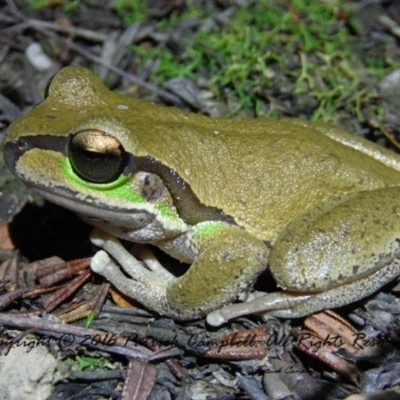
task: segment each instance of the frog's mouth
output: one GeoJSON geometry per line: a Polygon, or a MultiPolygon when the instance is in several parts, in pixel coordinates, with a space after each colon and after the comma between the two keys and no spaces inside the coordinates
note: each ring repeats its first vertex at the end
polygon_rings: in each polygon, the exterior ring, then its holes
{"type": "Polygon", "coordinates": [[[97,223],[108,224],[118,227],[122,227],[131,230],[140,230],[152,223],[156,216],[156,214],[146,210],[146,204],[136,204],[134,208],[117,207],[113,202],[113,206],[100,202],[93,197],[87,197],[83,200],[79,198],[79,194],[62,187],[52,187],[50,192],[49,189],[24,181],[26,185],[45,199],[55,204],[68,209],[76,213],[88,222],[94,225],[97,223]]]}

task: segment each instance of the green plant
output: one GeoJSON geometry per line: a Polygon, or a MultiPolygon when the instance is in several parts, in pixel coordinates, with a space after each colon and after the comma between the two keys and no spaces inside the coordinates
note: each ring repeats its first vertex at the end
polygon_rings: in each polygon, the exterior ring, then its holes
{"type": "Polygon", "coordinates": [[[87,368],[92,368],[99,369],[104,368],[107,362],[107,360],[90,357],[82,356],[78,356],[77,355],[76,360],[78,364],[78,370],[81,371],[87,368]]]}
{"type": "MultiPolygon", "coordinates": [[[[308,112],[313,119],[327,119],[339,109],[345,109],[362,119],[361,106],[374,101],[367,91],[356,94],[363,89],[363,78],[369,74],[378,77],[387,73],[389,67],[385,61],[371,57],[365,66],[361,65],[353,49],[353,37],[348,28],[356,25],[351,21],[346,25],[340,20],[337,10],[345,6],[343,1],[329,4],[315,0],[272,1],[260,0],[239,8],[232,14],[228,23],[222,25],[211,24],[212,28],[201,29],[188,38],[183,38],[181,43],[185,50],[177,54],[167,47],[132,47],[144,67],[149,59],[157,60],[156,65],[149,78],[158,85],[175,76],[185,76],[195,79],[199,76],[209,77],[210,87],[216,97],[221,97],[227,89],[235,92],[239,100],[233,114],[244,108],[252,108],[256,114],[260,114],[268,92],[278,93],[294,84],[294,95],[306,94],[314,98],[317,106],[308,112]]],[[[210,18],[191,6],[187,14],[172,15],[168,21],[164,20],[157,25],[161,29],[171,30],[177,24],[194,16],[205,20],[210,18]]],[[[275,108],[270,108],[269,115],[276,112],[275,108]]]]}

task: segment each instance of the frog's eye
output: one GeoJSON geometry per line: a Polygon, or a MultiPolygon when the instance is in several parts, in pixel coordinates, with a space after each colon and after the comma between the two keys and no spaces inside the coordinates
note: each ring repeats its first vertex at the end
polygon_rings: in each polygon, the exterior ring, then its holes
{"type": "Polygon", "coordinates": [[[104,132],[96,130],[83,130],[72,136],[69,145],[68,152],[70,161],[74,170],[81,178],[91,182],[100,183],[108,183],[118,178],[122,173],[127,163],[128,157],[120,142],[114,137],[104,132]]]}

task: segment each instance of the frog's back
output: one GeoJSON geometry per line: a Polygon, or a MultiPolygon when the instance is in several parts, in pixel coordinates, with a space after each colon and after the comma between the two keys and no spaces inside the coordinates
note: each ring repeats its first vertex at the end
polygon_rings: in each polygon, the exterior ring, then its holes
{"type": "Polygon", "coordinates": [[[400,157],[382,149],[382,156],[387,158],[389,166],[365,153],[379,151],[380,147],[365,141],[366,149],[354,148],[360,143],[356,138],[354,147],[337,142],[352,140],[352,135],[334,129],[326,134],[321,126],[294,120],[280,120],[236,121],[208,119],[201,128],[188,126],[186,130],[180,126],[183,136],[175,145],[171,144],[170,159],[165,161],[180,173],[185,182],[189,184],[201,203],[218,208],[234,218],[235,222],[263,240],[274,241],[277,235],[287,223],[313,205],[331,197],[349,193],[400,184],[400,172],[396,171],[393,166],[400,168],[400,157]],[[193,129],[199,130],[193,135],[193,129]],[[210,134],[204,134],[208,130],[210,134]]]}

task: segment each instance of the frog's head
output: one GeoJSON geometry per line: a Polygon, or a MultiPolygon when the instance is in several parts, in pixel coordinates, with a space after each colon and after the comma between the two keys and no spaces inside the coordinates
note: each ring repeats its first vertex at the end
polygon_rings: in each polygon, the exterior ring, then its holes
{"type": "Polygon", "coordinates": [[[147,172],[146,164],[151,163],[152,159],[146,149],[146,140],[152,139],[141,132],[146,131],[144,121],[148,120],[158,106],[114,93],[108,90],[97,76],[87,69],[76,67],[68,67],[59,72],[53,79],[49,87],[48,94],[44,102],[12,124],[4,141],[4,155],[9,168],[27,185],[50,201],[72,210],[83,216],[93,224],[99,226],[96,221],[100,220],[103,228],[107,223],[124,228],[128,231],[141,229],[162,218],[164,226],[172,219],[178,230],[182,229],[182,224],[177,224],[178,216],[171,197],[162,180],[155,173],[147,172]],[[136,129],[133,133],[132,125],[126,124],[125,120],[135,120],[136,129]]]}

